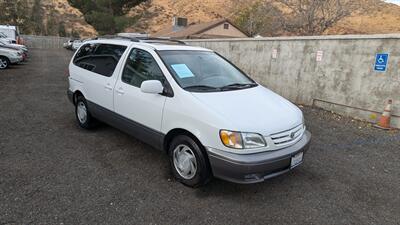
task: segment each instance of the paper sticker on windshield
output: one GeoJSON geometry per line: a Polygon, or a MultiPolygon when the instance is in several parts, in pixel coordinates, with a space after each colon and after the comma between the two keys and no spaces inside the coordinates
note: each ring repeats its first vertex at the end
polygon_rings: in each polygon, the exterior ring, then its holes
{"type": "Polygon", "coordinates": [[[174,70],[180,79],[181,78],[185,78],[194,77],[194,75],[190,69],[188,68],[186,64],[174,64],[170,66],[174,69],[174,70]]]}

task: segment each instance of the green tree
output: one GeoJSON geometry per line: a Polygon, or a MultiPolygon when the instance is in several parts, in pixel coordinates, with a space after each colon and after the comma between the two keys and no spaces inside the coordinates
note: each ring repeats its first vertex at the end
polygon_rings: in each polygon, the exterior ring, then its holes
{"type": "Polygon", "coordinates": [[[47,19],[47,23],[45,35],[59,36],[59,23],[56,17],[55,13],[53,9],[51,9],[49,15],[47,19]]]}
{"type": "Polygon", "coordinates": [[[87,22],[95,27],[98,32],[102,35],[111,33],[111,34],[115,33],[116,29],[115,28],[115,23],[113,15],[107,12],[104,12],[95,11],[88,13],[85,18],[87,22]]]}
{"type": "Polygon", "coordinates": [[[30,9],[28,0],[0,0],[0,7],[1,11],[0,16],[0,24],[6,24],[15,25],[19,27],[23,33],[29,33],[31,29],[30,30],[31,25],[29,15],[30,9]]]}
{"type": "Polygon", "coordinates": [[[251,36],[259,35],[263,35],[274,36],[278,34],[279,30],[281,14],[280,10],[275,7],[271,2],[265,1],[258,1],[240,10],[235,19],[235,23],[244,30],[251,36]]]}
{"type": "Polygon", "coordinates": [[[58,35],[62,37],[66,37],[69,36],[66,31],[65,26],[65,25],[62,21],[60,24],[59,22],[58,29],[58,35]]]}
{"type": "Polygon", "coordinates": [[[42,7],[41,4],[41,0],[34,0],[31,17],[32,25],[32,32],[37,35],[43,35],[45,32],[45,28],[43,22],[43,16],[44,12],[42,7]]]}
{"type": "Polygon", "coordinates": [[[81,10],[85,17],[85,20],[95,28],[101,35],[106,34],[112,34],[123,31],[127,26],[134,24],[137,20],[137,18],[130,18],[125,15],[129,10],[130,8],[135,6],[147,0],[69,0],[69,3],[73,6],[81,10]]]}
{"type": "Polygon", "coordinates": [[[77,31],[73,28],[72,28],[71,32],[71,36],[74,38],[80,38],[79,32],[77,31]]]}
{"type": "Polygon", "coordinates": [[[278,2],[290,12],[281,19],[283,27],[286,31],[302,35],[319,35],[343,18],[351,14],[352,11],[358,9],[360,6],[359,2],[355,1],[341,0],[275,0],[278,2]]]}

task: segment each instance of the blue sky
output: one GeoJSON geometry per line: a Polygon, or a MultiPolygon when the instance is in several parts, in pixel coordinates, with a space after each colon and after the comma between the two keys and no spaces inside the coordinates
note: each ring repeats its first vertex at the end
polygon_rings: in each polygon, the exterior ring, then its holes
{"type": "Polygon", "coordinates": [[[386,0],[384,1],[388,2],[400,5],[400,0],[386,0]]]}

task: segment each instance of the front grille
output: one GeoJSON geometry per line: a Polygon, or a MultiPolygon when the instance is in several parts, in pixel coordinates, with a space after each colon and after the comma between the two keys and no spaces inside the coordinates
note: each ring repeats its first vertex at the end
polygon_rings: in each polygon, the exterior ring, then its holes
{"type": "Polygon", "coordinates": [[[285,145],[295,141],[302,135],[304,131],[304,127],[302,123],[301,125],[295,127],[289,130],[273,134],[270,136],[273,143],[277,146],[285,145]]]}

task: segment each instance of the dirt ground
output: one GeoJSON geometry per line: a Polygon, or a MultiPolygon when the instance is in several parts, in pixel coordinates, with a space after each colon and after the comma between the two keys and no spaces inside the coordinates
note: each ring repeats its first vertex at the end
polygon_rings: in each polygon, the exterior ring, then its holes
{"type": "Polygon", "coordinates": [[[31,61],[0,72],[0,224],[276,224],[364,224],[400,224],[400,135],[399,131],[387,132],[372,128],[370,124],[357,121],[317,109],[303,107],[308,128],[313,134],[311,148],[306,157],[304,164],[291,172],[259,184],[239,185],[215,179],[205,187],[193,189],[184,186],[173,179],[169,169],[168,158],[164,154],[109,126],[103,126],[91,132],[78,128],[75,120],[73,107],[66,97],[67,83],[66,68],[71,56],[71,52],[61,50],[31,50],[31,61]]]}

